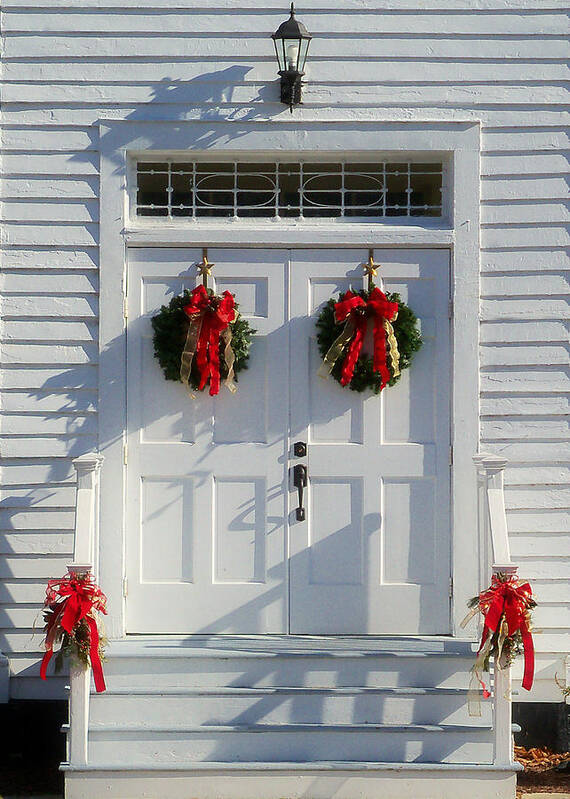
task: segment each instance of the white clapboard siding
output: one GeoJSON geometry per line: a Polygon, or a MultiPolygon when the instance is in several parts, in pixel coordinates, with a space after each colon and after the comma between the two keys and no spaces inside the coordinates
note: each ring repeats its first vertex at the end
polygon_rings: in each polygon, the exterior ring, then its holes
{"type": "Polygon", "coordinates": [[[68,222],[72,223],[97,222],[100,215],[97,200],[79,200],[72,202],[63,202],[59,199],[46,198],[41,201],[34,202],[14,200],[2,203],[2,218],[8,222],[26,222],[30,223],[55,222],[68,222]]]}
{"type": "MultiPolygon", "coordinates": [[[[63,573],[71,551],[73,520],[73,457],[98,446],[97,403],[99,119],[197,120],[238,118],[239,114],[272,121],[281,109],[275,63],[269,35],[287,14],[282,0],[200,0],[72,0],[61,9],[53,0],[8,0],[3,5],[3,243],[1,288],[3,296],[1,407],[0,580],[0,646],[13,653],[14,696],[38,695],[37,651],[42,637],[32,633],[34,607],[43,600],[44,580],[63,573]]],[[[292,118],[301,126],[310,120],[476,120],[481,122],[481,447],[507,457],[506,498],[513,553],[544,605],[538,616],[545,633],[536,637],[538,681],[550,685],[568,646],[569,581],[568,512],[570,442],[565,424],[568,411],[568,214],[566,101],[566,0],[306,0],[301,17],[313,34],[304,101],[292,118]]]]}
{"type": "Polygon", "coordinates": [[[56,320],[36,321],[32,326],[25,320],[12,320],[5,321],[2,331],[3,341],[33,341],[46,342],[51,341],[74,342],[98,342],[98,326],[95,320],[91,322],[68,320],[56,320]]]}
{"type": "MultiPolygon", "coordinates": [[[[268,56],[268,37],[275,27],[272,20],[267,20],[267,28],[263,33],[222,35],[210,28],[210,35],[204,36],[171,34],[158,37],[126,32],[122,35],[91,36],[83,34],[68,36],[57,34],[25,34],[14,33],[6,37],[4,54],[7,59],[19,58],[40,59],[48,57],[107,57],[128,56],[133,53],[146,58],[169,57],[175,52],[182,57],[200,57],[211,56],[215,41],[215,52],[224,55],[231,53],[238,59],[268,56]]],[[[350,35],[316,37],[311,45],[311,58],[324,58],[333,59],[335,55],[345,58],[389,57],[495,59],[544,59],[544,46],[547,41],[549,58],[562,59],[568,56],[567,43],[563,31],[547,37],[522,35],[468,36],[469,48],[465,47],[465,38],[451,34],[440,37],[434,34],[414,35],[407,26],[405,17],[399,31],[392,36],[355,36],[350,22],[350,35]]],[[[229,24],[233,25],[236,17],[232,16],[229,24]]],[[[284,16],[282,11],[277,21],[284,16]]]]}
{"type": "Polygon", "coordinates": [[[508,207],[501,201],[485,201],[481,206],[481,221],[484,226],[495,225],[536,224],[568,223],[570,220],[569,205],[567,201],[560,201],[555,203],[546,201],[538,202],[534,200],[530,202],[526,201],[511,203],[508,207]]]}
{"type": "Polygon", "coordinates": [[[3,395],[3,410],[7,413],[16,413],[23,414],[27,412],[36,413],[64,413],[72,411],[78,413],[96,412],[97,406],[97,395],[95,390],[90,392],[84,390],[71,398],[67,392],[58,392],[47,390],[32,394],[26,391],[5,391],[3,395]]]}
{"type": "Polygon", "coordinates": [[[31,287],[35,295],[44,294],[98,294],[98,274],[93,271],[82,273],[78,270],[70,271],[59,270],[55,266],[48,271],[44,270],[33,273],[13,270],[2,276],[2,288],[4,292],[12,294],[29,294],[31,287]]]}
{"type": "MultiPolygon", "coordinates": [[[[421,106],[421,121],[441,121],[443,115],[448,121],[463,121],[467,119],[495,126],[502,124],[511,127],[517,123],[528,126],[563,125],[568,121],[566,111],[558,106],[546,105],[542,107],[519,107],[506,104],[486,104],[480,101],[470,105],[464,103],[458,106],[447,104],[440,106],[421,106]]],[[[255,114],[257,121],[273,121],[276,111],[282,111],[281,105],[277,101],[279,93],[275,85],[275,102],[259,98],[259,102],[243,105],[238,104],[226,98],[220,99],[215,108],[208,104],[203,107],[199,100],[190,106],[186,104],[182,110],[177,103],[152,102],[145,110],[145,119],[162,121],[203,120],[204,107],[219,120],[235,120],[237,110],[245,116],[255,114]]],[[[2,117],[10,125],[32,126],[36,125],[73,126],[96,125],[101,118],[101,109],[97,106],[54,104],[48,109],[41,105],[35,107],[25,104],[6,104],[2,117]]],[[[140,109],[136,106],[113,106],[109,104],[105,108],[105,119],[122,119],[138,116],[140,109]]],[[[334,102],[318,106],[318,121],[337,120],[339,113],[334,102]]],[[[382,105],[382,119],[386,121],[402,121],[401,103],[395,106],[382,105]]],[[[379,113],[377,108],[368,100],[359,107],[359,118],[363,121],[377,119],[379,113]]],[[[315,108],[306,105],[295,114],[300,125],[315,119],[315,108]]],[[[379,70],[383,60],[379,59],[379,70]]]]}
{"type": "Polygon", "coordinates": [[[30,242],[27,247],[13,247],[3,251],[3,269],[32,269],[36,270],[47,268],[72,269],[97,269],[99,264],[98,247],[77,247],[65,249],[58,247],[44,247],[39,249],[30,242]]]}
{"type": "Polygon", "coordinates": [[[520,249],[507,248],[503,250],[482,249],[481,256],[481,268],[483,273],[494,272],[517,272],[521,271],[539,273],[545,270],[554,270],[558,269],[568,271],[568,253],[567,248],[542,248],[534,246],[530,248],[520,249]]]}
{"type": "Polygon", "coordinates": [[[551,419],[561,416],[567,416],[570,409],[568,397],[563,395],[535,396],[492,396],[483,395],[480,404],[481,418],[514,417],[530,417],[545,416],[551,419]]]}
{"type": "Polygon", "coordinates": [[[6,177],[3,182],[4,186],[4,191],[3,195],[5,199],[20,199],[24,198],[39,199],[63,198],[68,199],[88,199],[97,198],[99,187],[98,178],[70,178],[59,175],[53,179],[42,176],[28,177],[6,177]]]}
{"type": "MultiPolygon", "coordinates": [[[[171,83],[159,82],[150,85],[80,84],[6,84],[4,88],[5,102],[32,103],[97,103],[101,105],[140,104],[167,102],[215,104],[225,99],[234,103],[258,103],[267,86],[267,81],[258,83],[235,81],[231,89],[226,88],[231,75],[221,76],[219,80],[171,83]]],[[[450,86],[436,83],[417,85],[354,82],[346,84],[341,90],[336,82],[319,80],[308,85],[303,92],[303,103],[328,104],[329,99],[337,103],[408,104],[423,106],[445,103],[452,105],[463,103],[471,104],[479,97],[487,103],[534,105],[541,99],[563,106],[568,97],[564,88],[551,85],[508,87],[508,91],[485,83],[450,86]]],[[[59,154],[50,155],[40,166],[39,174],[55,174],[60,171],[55,167],[61,163],[63,173],[71,175],[94,174],[91,152],[83,152],[81,158],[59,154]]],[[[482,162],[482,175],[518,173],[518,169],[522,168],[521,159],[514,153],[499,153],[492,157],[483,157],[482,162]]],[[[564,155],[558,153],[528,154],[528,168],[523,172],[538,174],[564,172],[564,155]]],[[[7,174],[27,174],[33,170],[36,154],[25,156],[8,151],[5,157],[7,174]],[[24,158],[32,158],[32,164],[23,163],[24,158]]],[[[278,87],[274,85],[273,102],[279,101],[278,87]]]]}
{"type": "MultiPolygon", "coordinates": [[[[8,7],[4,13],[4,29],[6,33],[56,33],[60,32],[113,34],[119,31],[131,31],[135,34],[160,32],[165,36],[172,34],[187,34],[189,16],[192,20],[192,34],[210,34],[219,35],[219,31],[230,31],[251,35],[266,35],[268,23],[278,23],[282,12],[276,11],[270,15],[236,15],[232,9],[217,9],[209,14],[193,14],[186,12],[159,12],[135,15],[114,11],[103,14],[85,12],[79,15],[61,10],[56,16],[30,11],[19,12],[8,7]]],[[[539,34],[559,36],[567,24],[565,13],[542,15],[485,14],[484,10],[475,15],[469,12],[463,13],[400,14],[389,11],[380,14],[360,13],[354,9],[350,15],[351,33],[368,35],[409,32],[411,36],[423,36],[435,33],[451,34],[486,35],[491,28],[497,35],[535,35],[539,34]]],[[[337,36],[346,23],[346,13],[322,9],[315,15],[308,6],[302,18],[315,37],[337,36]]]]}
{"type": "MultiPolygon", "coordinates": [[[[474,0],[455,0],[452,5],[448,0],[369,0],[365,6],[367,10],[381,12],[403,10],[416,11],[420,9],[426,12],[445,10],[469,10],[512,11],[517,14],[518,9],[528,11],[555,11],[565,8],[565,0],[474,0]]],[[[164,9],[188,10],[188,0],[74,0],[65,6],[70,9],[108,9],[113,8],[124,9],[133,8],[142,13],[164,9]]],[[[237,3],[233,0],[201,0],[200,8],[207,12],[239,8],[245,10],[257,11],[259,7],[259,0],[241,0],[237,3]]],[[[10,0],[4,4],[4,9],[17,9],[23,7],[31,9],[53,8],[53,0],[10,0]]],[[[331,10],[331,0],[307,0],[305,7],[316,10],[331,10]]],[[[363,5],[362,0],[343,0],[342,7],[348,14],[354,10],[362,10],[363,5]]],[[[282,0],[267,0],[262,9],[282,13],[282,0]]],[[[338,3],[333,7],[338,10],[338,3]]]]}
{"type": "MultiPolygon", "coordinates": [[[[118,58],[103,64],[76,59],[73,63],[82,67],[70,75],[69,62],[6,62],[3,73],[5,80],[11,83],[82,84],[102,85],[115,82],[118,58]]],[[[375,60],[356,60],[343,63],[343,78],[347,83],[417,83],[420,71],[423,82],[448,82],[450,72],[445,64],[429,59],[419,60],[412,56],[406,60],[395,58],[382,60],[382,71],[380,75],[375,60]]],[[[532,81],[535,86],[541,82],[563,81],[568,77],[565,65],[557,62],[529,63],[488,59],[484,62],[463,62],[455,64],[455,83],[475,83],[489,81],[532,81]]],[[[212,61],[207,58],[183,62],[174,60],[171,53],[171,60],[161,58],[159,74],[155,63],[129,56],[120,61],[122,81],[125,85],[157,83],[157,77],[167,76],[172,84],[198,80],[211,83],[212,61]]],[[[535,139],[527,130],[513,140],[494,137],[489,143],[489,150],[520,150],[532,145],[533,149],[554,149],[569,145],[562,127],[553,132],[537,132],[535,139]]],[[[70,146],[64,148],[61,135],[38,131],[30,132],[23,145],[36,149],[40,143],[45,142],[45,149],[55,150],[64,149],[97,147],[89,131],[78,131],[69,136],[70,146]]],[[[233,60],[232,67],[242,72],[246,83],[268,82],[275,79],[275,65],[273,53],[267,53],[264,58],[233,60]]],[[[338,82],[338,60],[318,59],[318,71],[314,66],[312,71],[316,83],[338,82]]],[[[10,135],[5,140],[8,149],[22,149],[21,140],[9,131],[10,135]]]]}

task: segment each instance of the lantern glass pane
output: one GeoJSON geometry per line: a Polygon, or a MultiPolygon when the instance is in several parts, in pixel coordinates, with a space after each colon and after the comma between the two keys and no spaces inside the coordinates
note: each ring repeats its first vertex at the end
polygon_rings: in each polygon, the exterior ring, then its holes
{"type": "Polygon", "coordinates": [[[286,69],[289,71],[298,71],[298,67],[300,51],[300,38],[289,38],[284,40],[285,53],[286,59],[286,69]]]}
{"type": "Polygon", "coordinates": [[[278,63],[278,67],[281,72],[284,68],[284,61],[282,43],[282,39],[273,39],[274,44],[276,56],[278,63]]]}
{"type": "Polygon", "coordinates": [[[298,64],[298,69],[300,72],[304,71],[305,64],[308,52],[310,41],[310,39],[302,39],[300,43],[299,55],[298,64]]]}

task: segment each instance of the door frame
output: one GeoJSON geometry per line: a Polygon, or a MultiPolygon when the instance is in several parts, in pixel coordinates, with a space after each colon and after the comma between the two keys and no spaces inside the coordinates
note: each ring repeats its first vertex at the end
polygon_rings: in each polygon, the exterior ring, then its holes
{"type": "Polygon", "coordinates": [[[112,639],[125,636],[124,598],[128,589],[125,578],[125,466],[126,396],[127,246],[175,246],[288,247],[311,247],[448,248],[451,266],[452,384],[451,432],[453,463],[451,471],[452,523],[452,635],[458,635],[467,600],[479,591],[480,543],[477,536],[477,490],[472,458],[479,448],[479,356],[478,345],[480,288],[480,124],[476,121],[431,122],[331,120],[292,124],[285,116],[282,121],[189,121],[153,122],[101,120],[99,124],[101,165],[100,208],[99,451],[106,457],[101,474],[99,578],[109,600],[108,632],[112,639]],[[392,223],[334,223],[285,221],[261,224],[228,220],[211,223],[171,223],[129,219],[128,189],[133,178],[132,164],[137,155],[152,152],[159,159],[175,152],[197,158],[215,154],[228,157],[293,158],[369,157],[415,158],[439,156],[444,164],[445,216],[428,224],[392,223]]]}

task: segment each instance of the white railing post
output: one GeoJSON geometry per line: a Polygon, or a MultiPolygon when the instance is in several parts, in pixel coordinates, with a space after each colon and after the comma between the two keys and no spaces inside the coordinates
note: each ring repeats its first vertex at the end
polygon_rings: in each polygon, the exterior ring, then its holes
{"type": "MultiPolygon", "coordinates": [[[[77,474],[74,561],[67,566],[70,573],[96,573],[97,548],[96,544],[97,532],[96,527],[97,517],[99,469],[104,458],[96,454],[87,454],[77,458],[72,462],[77,474]]],[[[86,765],[88,761],[88,730],[91,671],[78,665],[71,665],[70,673],[69,721],[70,725],[69,732],[68,759],[74,765],[86,765]]]]}
{"type": "MultiPolygon", "coordinates": [[[[504,494],[504,470],[508,460],[495,455],[480,452],[473,459],[477,469],[480,548],[482,560],[481,583],[487,583],[490,565],[493,574],[501,573],[510,576],[516,576],[517,568],[511,561],[504,494]]],[[[495,765],[512,766],[513,760],[511,677],[510,667],[498,668],[499,664],[494,662],[493,714],[494,752],[493,760],[495,765]]]]}
{"type": "MultiPolygon", "coordinates": [[[[494,664],[493,717],[494,741],[494,765],[510,766],[513,761],[512,707],[511,688],[511,667],[500,668],[496,658],[494,664]]],[[[516,577],[517,566],[504,564],[499,567],[493,567],[493,573],[501,573],[516,577]]]]}

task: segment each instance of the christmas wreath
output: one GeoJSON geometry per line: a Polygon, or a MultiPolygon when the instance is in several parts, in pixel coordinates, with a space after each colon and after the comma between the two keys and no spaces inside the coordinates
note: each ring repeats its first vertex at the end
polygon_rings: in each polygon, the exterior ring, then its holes
{"type": "Polygon", "coordinates": [[[201,284],[192,290],[185,289],[182,294],[174,297],[152,319],[154,352],[167,380],[181,381],[190,389],[203,391],[209,380],[209,392],[211,396],[218,394],[222,379],[230,391],[235,392],[238,373],[247,367],[252,336],[255,332],[246,320],[239,316],[234,296],[228,290],[219,296],[201,284]]]}
{"type": "Polygon", "coordinates": [[[384,293],[370,282],[368,289],[355,292],[351,290],[340,294],[338,300],[334,298],[329,299],[316,321],[318,347],[323,360],[319,373],[323,378],[331,375],[342,385],[360,393],[370,388],[377,395],[386,385],[393,386],[400,378],[402,370],[409,368],[413,355],[423,346],[416,315],[401,299],[398,293],[384,293]],[[362,351],[368,328],[372,330],[373,356],[362,351]]]}

